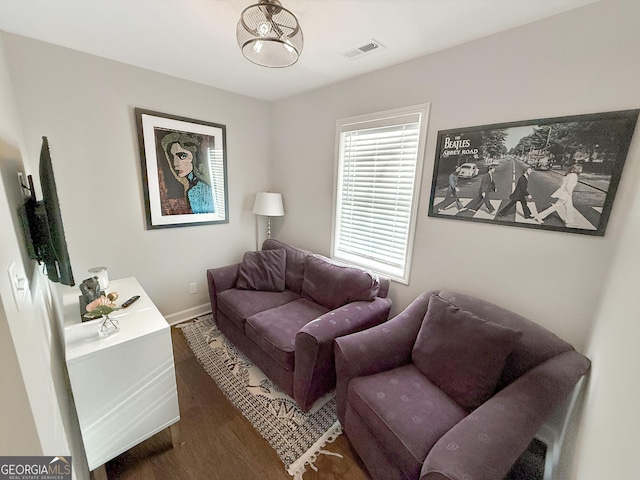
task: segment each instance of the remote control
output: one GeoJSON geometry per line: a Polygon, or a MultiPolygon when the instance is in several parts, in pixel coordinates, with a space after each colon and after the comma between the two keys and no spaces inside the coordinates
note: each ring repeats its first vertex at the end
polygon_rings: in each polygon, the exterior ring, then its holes
{"type": "Polygon", "coordinates": [[[126,308],[132,304],[140,298],[140,296],[138,295],[132,297],[123,303],[121,307],[124,308],[126,308]]]}

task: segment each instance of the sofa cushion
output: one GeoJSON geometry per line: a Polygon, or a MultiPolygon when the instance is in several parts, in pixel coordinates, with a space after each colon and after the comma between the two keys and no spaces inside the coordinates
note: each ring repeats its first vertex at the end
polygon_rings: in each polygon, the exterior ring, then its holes
{"type": "Polygon", "coordinates": [[[370,429],[370,435],[378,440],[390,457],[395,458],[403,470],[406,478],[419,478],[422,464],[431,448],[442,436],[467,415],[465,411],[421,373],[414,365],[410,364],[374,375],[355,378],[348,384],[348,402],[370,429]]]}
{"type": "Polygon", "coordinates": [[[239,267],[236,288],[243,289],[266,291],[283,291],[285,288],[286,253],[284,249],[275,249],[251,252],[246,252],[243,257],[243,260],[239,267]]]}
{"type": "Polygon", "coordinates": [[[487,400],[493,394],[505,364],[506,359],[521,335],[519,331],[480,319],[471,313],[461,309],[434,294],[430,298],[426,314],[412,351],[412,360],[419,370],[461,406],[470,410],[476,408],[487,400]]]}
{"type": "Polygon", "coordinates": [[[237,289],[233,288],[218,293],[217,298],[217,308],[230,319],[244,332],[246,319],[259,312],[281,306],[290,302],[300,299],[299,295],[287,289],[281,292],[258,291],[237,289]]]}
{"type": "Polygon", "coordinates": [[[302,290],[304,267],[306,257],[313,254],[311,252],[291,246],[274,239],[268,239],[263,242],[262,250],[284,249],[286,252],[286,259],[285,282],[286,288],[293,291],[298,294],[302,295],[302,290]]]}
{"type": "Polygon", "coordinates": [[[379,289],[379,281],[377,275],[363,269],[344,264],[316,255],[307,256],[305,261],[304,278],[302,289],[302,295],[331,310],[338,308],[354,301],[371,301],[375,299],[379,289]]]}
{"type": "Polygon", "coordinates": [[[284,305],[257,313],[246,320],[245,329],[246,335],[283,367],[289,370],[293,370],[294,366],[295,338],[298,331],[308,323],[329,311],[325,308],[306,299],[302,298],[284,305]]]}

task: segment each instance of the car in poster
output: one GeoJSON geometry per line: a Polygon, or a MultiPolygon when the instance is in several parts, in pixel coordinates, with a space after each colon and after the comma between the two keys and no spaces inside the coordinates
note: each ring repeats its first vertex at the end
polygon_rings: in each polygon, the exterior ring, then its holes
{"type": "Polygon", "coordinates": [[[479,174],[479,170],[477,166],[473,163],[464,163],[458,168],[457,173],[458,178],[474,178],[479,174]]]}
{"type": "Polygon", "coordinates": [[[552,165],[552,162],[550,158],[551,157],[545,156],[539,159],[538,159],[534,166],[535,171],[536,170],[550,170],[552,165]]]}

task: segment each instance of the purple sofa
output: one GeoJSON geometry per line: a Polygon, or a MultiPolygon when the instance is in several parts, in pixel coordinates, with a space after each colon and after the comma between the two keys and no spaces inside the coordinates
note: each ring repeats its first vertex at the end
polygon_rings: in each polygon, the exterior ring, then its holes
{"type": "Polygon", "coordinates": [[[307,251],[295,248],[273,239],[266,239],[261,251],[245,253],[242,263],[211,269],[207,273],[212,310],[217,325],[224,335],[235,345],[304,410],[308,411],[316,400],[336,387],[333,342],[335,338],[375,326],[388,320],[392,300],[387,298],[389,279],[356,267],[345,265],[307,251]]]}
{"type": "Polygon", "coordinates": [[[504,478],[544,422],[590,367],[590,361],[570,345],[540,326],[510,311],[480,299],[454,292],[433,290],[423,294],[397,316],[369,330],[338,338],[335,343],[338,415],[345,433],[375,480],[405,479],[439,480],[448,479],[498,480],[504,478]]]}

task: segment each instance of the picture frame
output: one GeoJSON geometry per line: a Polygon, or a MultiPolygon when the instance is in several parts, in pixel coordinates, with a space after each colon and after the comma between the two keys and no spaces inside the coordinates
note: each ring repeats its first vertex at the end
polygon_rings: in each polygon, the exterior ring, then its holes
{"type": "Polygon", "coordinates": [[[437,145],[428,213],[428,217],[600,236],[604,235],[640,110],[620,111],[530,120],[444,130],[438,132],[437,145]]]}
{"type": "Polygon", "coordinates": [[[182,117],[135,107],[135,113],[139,146],[147,225],[147,229],[152,229],[225,223],[229,223],[228,208],[226,125],[182,117]]]}

